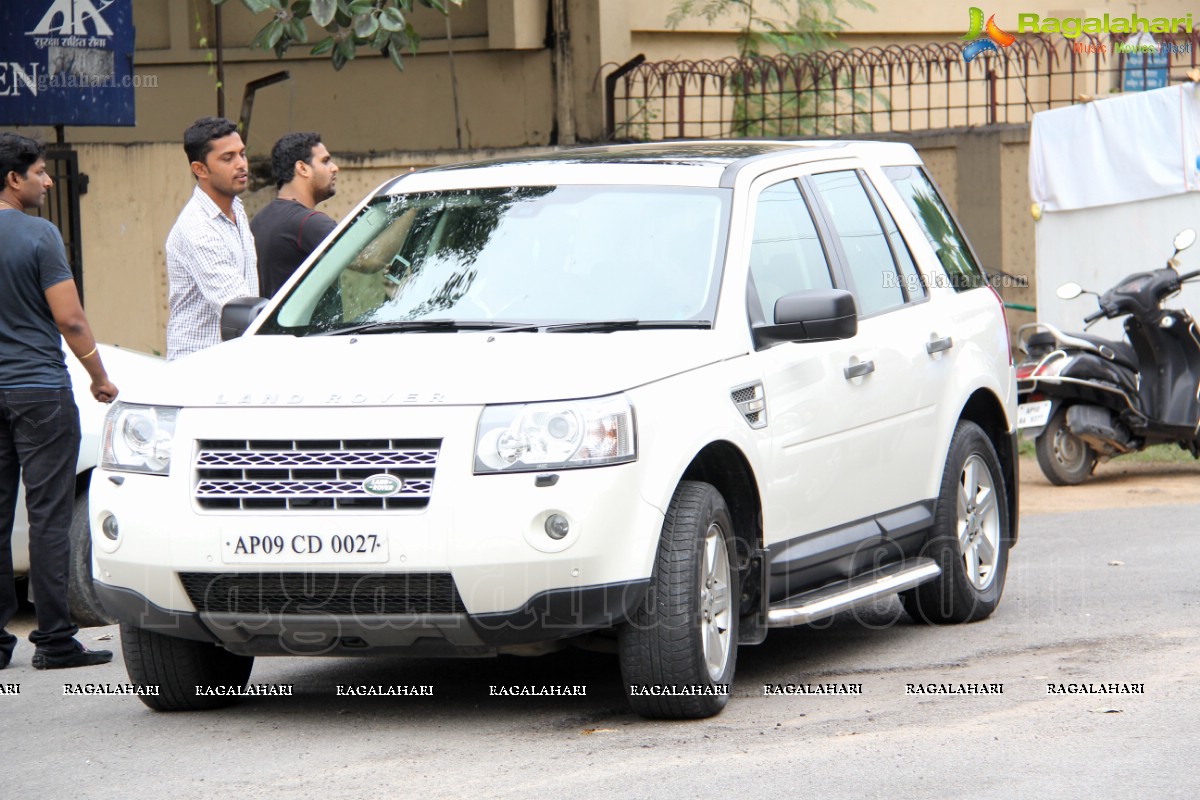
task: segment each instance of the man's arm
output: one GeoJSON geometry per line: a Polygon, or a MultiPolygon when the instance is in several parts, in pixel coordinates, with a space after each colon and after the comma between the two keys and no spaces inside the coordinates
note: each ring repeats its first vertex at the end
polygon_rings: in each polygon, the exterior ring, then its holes
{"type": "Polygon", "coordinates": [[[329,234],[337,227],[337,223],[327,215],[319,211],[312,211],[301,220],[297,239],[298,248],[304,253],[306,257],[314,251],[329,234]]]}
{"type": "Polygon", "coordinates": [[[69,279],[48,287],[44,293],[56,324],[71,350],[87,370],[92,380],[91,393],[97,401],[108,403],[116,398],[119,390],[109,379],[96,346],[96,342],[80,302],[74,280],[69,279]]]}

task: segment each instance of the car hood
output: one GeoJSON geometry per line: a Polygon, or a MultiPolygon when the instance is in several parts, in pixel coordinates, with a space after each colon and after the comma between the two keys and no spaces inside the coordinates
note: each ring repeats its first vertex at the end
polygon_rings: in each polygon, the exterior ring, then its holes
{"type": "Polygon", "coordinates": [[[122,400],[176,406],[226,406],[475,405],[600,396],[625,390],[728,358],[736,354],[719,352],[713,331],[637,331],[602,333],[420,333],[306,337],[256,335],[243,337],[169,363],[159,384],[122,394],[122,400]]]}

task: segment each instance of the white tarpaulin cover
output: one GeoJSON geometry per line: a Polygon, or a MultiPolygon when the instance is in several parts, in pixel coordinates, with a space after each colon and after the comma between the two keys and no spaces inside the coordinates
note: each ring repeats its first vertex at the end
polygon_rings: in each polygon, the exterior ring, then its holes
{"type": "Polygon", "coordinates": [[[1200,173],[1195,162],[1200,153],[1200,89],[1196,83],[1188,83],[1145,92],[1129,93],[1096,101],[1040,112],[1033,116],[1030,147],[1030,189],[1033,200],[1045,211],[1061,211],[1111,205],[1200,191],[1200,173]]]}

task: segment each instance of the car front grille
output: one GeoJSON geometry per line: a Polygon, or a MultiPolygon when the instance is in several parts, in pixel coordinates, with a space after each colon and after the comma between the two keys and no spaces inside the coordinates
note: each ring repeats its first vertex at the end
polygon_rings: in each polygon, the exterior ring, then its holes
{"type": "Polygon", "coordinates": [[[428,505],[440,450],[440,440],[200,440],[195,465],[195,497],[202,510],[352,510],[422,509],[428,505]],[[396,479],[395,492],[384,496],[366,490],[366,480],[385,474],[396,479]]]}
{"type": "Polygon", "coordinates": [[[400,574],[283,572],[279,573],[178,573],[188,597],[200,613],[297,615],[312,614],[361,615],[465,613],[465,609],[450,573],[404,573],[400,574]]]}

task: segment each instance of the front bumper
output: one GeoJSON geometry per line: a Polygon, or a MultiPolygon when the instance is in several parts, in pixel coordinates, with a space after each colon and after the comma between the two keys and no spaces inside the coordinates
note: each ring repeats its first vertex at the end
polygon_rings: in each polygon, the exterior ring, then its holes
{"type": "Polygon", "coordinates": [[[317,605],[295,614],[240,614],[175,611],[158,606],[136,591],[96,582],[96,591],[104,607],[120,622],[168,636],[215,643],[241,655],[338,655],[395,654],[422,657],[485,657],[528,645],[556,641],[591,631],[607,628],[629,619],[643,599],[649,580],[540,593],[522,608],[512,612],[477,615],[457,613],[353,615],[326,613],[317,605]]]}

